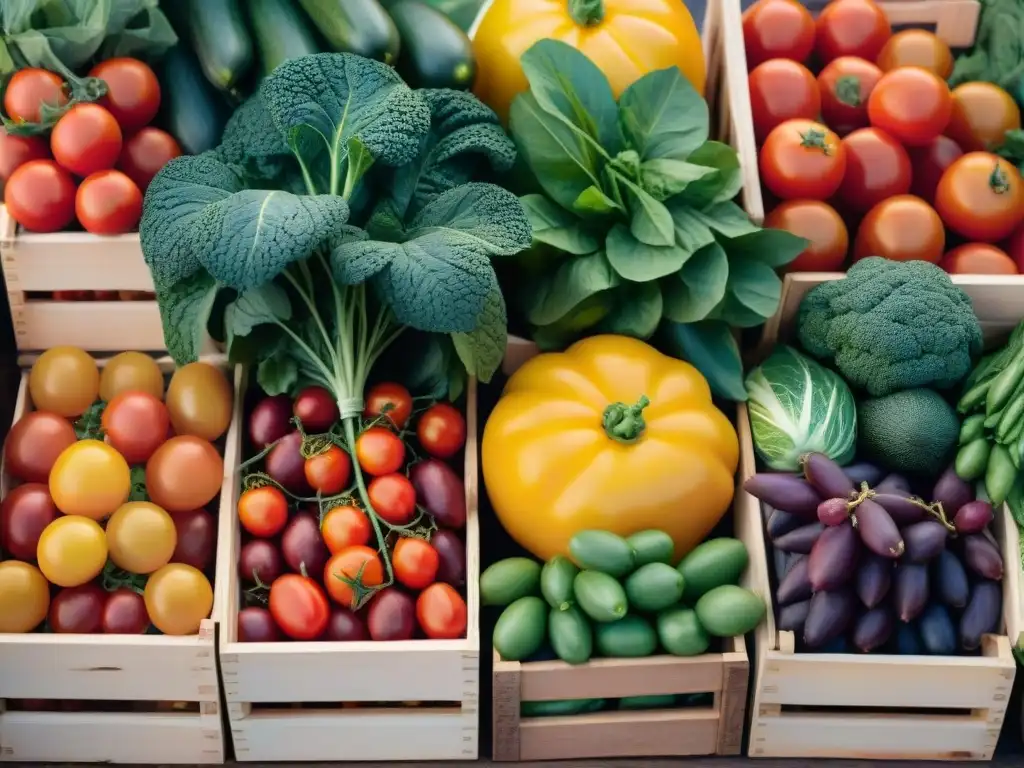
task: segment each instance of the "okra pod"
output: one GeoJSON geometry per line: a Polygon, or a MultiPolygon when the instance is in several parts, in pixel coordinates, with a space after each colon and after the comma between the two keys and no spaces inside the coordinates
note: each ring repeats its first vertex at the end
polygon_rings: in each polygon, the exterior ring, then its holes
{"type": "Polygon", "coordinates": [[[1001,443],[1005,442],[1004,438],[1006,438],[1021,420],[1024,415],[1024,394],[1011,400],[1007,406],[1001,411],[1002,415],[995,429],[995,434],[997,441],[1001,443]]]}
{"type": "Polygon", "coordinates": [[[1004,503],[1016,479],[1018,472],[1012,461],[1008,450],[1005,446],[995,445],[991,450],[985,473],[985,484],[993,506],[998,506],[1004,503]]]}

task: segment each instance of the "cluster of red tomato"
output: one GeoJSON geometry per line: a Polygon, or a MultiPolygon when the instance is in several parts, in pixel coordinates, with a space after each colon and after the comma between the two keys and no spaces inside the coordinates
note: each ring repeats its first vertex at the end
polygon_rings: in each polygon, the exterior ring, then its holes
{"type": "Polygon", "coordinates": [[[892,259],[930,261],[953,273],[1014,274],[1024,269],[1024,184],[1016,167],[990,151],[1001,145],[1007,131],[1021,128],[1021,111],[1008,93],[992,83],[965,83],[951,91],[945,80],[954,68],[951,49],[933,33],[916,29],[893,33],[884,11],[872,0],[833,0],[815,20],[797,0],[761,0],[744,13],[743,26],[749,73],[748,80],[762,183],[780,201],[766,217],[765,226],[791,231],[810,240],[809,248],[787,267],[791,271],[834,271],[842,269],[850,252],[854,260],[873,255],[892,259]],[[807,63],[821,68],[816,78],[807,63]]]}
{"type": "MultiPolygon", "coordinates": [[[[119,234],[135,230],[141,217],[143,195],[153,177],[171,159],[183,153],[173,136],[149,125],[160,109],[161,89],[154,71],[143,62],[132,58],[115,58],[97,64],[87,76],[105,81],[108,92],[96,103],[76,103],[59,118],[47,139],[37,135],[12,135],[0,131],[0,181],[4,182],[4,200],[11,216],[28,231],[51,232],[65,229],[76,220],[89,232],[106,235],[119,234]]],[[[14,123],[40,123],[42,106],[58,107],[69,103],[68,87],[58,75],[40,68],[28,68],[17,71],[6,86],[3,102],[6,117],[14,123]]]]}
{"type": "Polygon", "coordinates": [[[255,604],[238,612],[238,639],[243,642],[289,639],[302,641],[405,640],[422,637],[446,640],[465,636],[468,608],[460,591],[466,584],[466,545],[460,534],[467,522],[463,479],[446,462],[459,454],[466,442],[466,422],[458,408],[438,402],[415,414],[412,395],[400,384],[380,383],[367,393],[362,428],[349,452],[338,434],[339,411],[332,394],[320,387],[307,387],[293,401],[284,396],[262,398],[249,415],[249,436],[254,450],[266,450],[259,481],[240,495],[238,506],[239,522],[249,537],[240,552],[239,574],[255,604]],[[362,509],[351,456],[366,479],[366,494],[373,512],[362,509]]]}
{"type": "Polygon", "coordinates": [[[94,360],[82,350],[62,346],[43,353],[29,374],[28,389],[34,409],[14,423],[4,446],[4,467],[8,480],[21,483],[7,493],[0,507],[0,548],[7,559],[0,563],[0,632],[31,632],[45,621],[50,632],[138,634],[154,629],[172,635],[194,635],[212,610],[213,590],[207,572],[215,562],[216,520],[207,509],[219,494],[225,472],[222,457],[213,443],[226,431],[232,414],[233,391],[222,371],[200,361],[176,370],[165,390],[164,376],[152,357],[131,351],[114,356],[100,373],[94,360]]]}

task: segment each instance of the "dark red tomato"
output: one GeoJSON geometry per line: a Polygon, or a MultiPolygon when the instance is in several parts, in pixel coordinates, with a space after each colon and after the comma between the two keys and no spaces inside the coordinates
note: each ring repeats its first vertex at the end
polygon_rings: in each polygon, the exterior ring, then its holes
{"type": "Polygon", "coordinates": [[[216,522],[211,514],[202,508],[188,511],[176,512],[171,516],[177,533],[177,542],[170,562],[186,564],[204,572],[212,562],[216,546],[216,522]]]}
{"type": "Polygon", "coordinates": [[[310,386],[300,392],[295,399],[293,410],[294,415],[300,422],[307,433],[324,433],[329,431],[339,419],[339,410],[334,398],[325,388],[317,386],[310,386]]]}
{"type": "Polygon", "coordinates": [[[793,0],[760,0],[743,13],[742,22],[745,48],[748,68],[753,68],[770,59],[783,58],[801,62],[805,61],[814,47],[815,25],[810,12],[800,3],[793,0]]]}
{"type": "Polygon", "coordinates": [[[327,626],[329,618],[329,604],[323,589],[311,578],[295,574],[284,574],[272,583],[269,595],[269,609],[274,621],[284,634],[295,640],[306,641],[314,640],[322,634],[327,626]]]}
{"type": "Polygon", "coordinates": [[[48,615],[48,625],[54,633],[67,633],[86,634],[97,633],[102,630],[102,613],[108,594],[95,584],[90,583],[79,586],[61,589],[51,600],[48,615]]]}
{"type": "Polygon", "coordinates": [[[164,403],[153,395],[143,391],[128,391],[114,396],[103,411],[101,422],[107,442],[121,454],[129,464],[145,463],[160,445],[166,441],[171,418],[164,403]]]}
{"type": "Polygon", "coordinates": [[[263,539],[253,539],[246,543],[240,551],[238,568],[241,581],[248,583],[261,583],[268,586],[274,582],[284,571],[284,562],[278,546],[273,542],[263,539]]]}
{"type": "Polygon", "coordinates": [[[247,607],[238,612],[237,642],[276,642],[281,640],[281,634],[269,610],[259,607],[247,607]]]}
{"type": "Polygon", "coordinates": [[[119,588],[108,595],[102,611],[101,623],[103,632],[107,634],[142,634],[146,632],[151,624],[142,595],[128,588],[119,588]]]}
{"type": "Polygon", "coordinates": [[[23,416],[11,427],[4,445],[4,470],[13,478],[28,482],[47,483],[50,471],[61,452],[78,440],[73,427],[69,421],[53,413],[42,411],[34,411],[23,416]]]}
{"type": "Polygon", "coordinates": [[[41,118],[40,109],[43,103],[57,108],[67,103],[68,99],[64,81],[57,75],[45,69],[31,67],[19,70],[11,77],[4,93],[4,110],[8,118],[16,122],[39,123],[41,118]]]}
{"type": "Polygon", "coordinates": [[[435,581],[439,569],[440,559],[437,550],[428,542],[420,538],[402,537],[396,542],[393,552],[392,563],[396,579],[405,586],[414,590],[420,590],[425,588],[435,581]]]}
{"type": "Polygon", "coordinates": [[[75,219],[75,184],[69,173],[53,161],[42,159],[27,162],[15,170],[7,181],[4,190],[4,199],[8,212],[15,221],[27,230],[40,233],[56,232],[68,226],[75,219]]]}
{"type": "Polygon", "coordinates": [[[294,429],[291,424],[292,412],[292,406],[291,401],[285,394],[263,398],[253,409],[249,418],[249,437],[255,447],[260,450],[282,438],[294,429]]]}
{"type": "Polygon", "coordinates": [[[288,519],[288,502],[283,492],[278,488],[269,485],[263,487],[248,489],[241,494],[238,503],[238,513],[241,526],[252,535],[264,538],[275,536],[283,529],[288,519]]]}
{"type": "Polygon", "coordinates": [[[319,574],[327,562],[330,554],[320,532],[318,519],[311,512],[298,512],[292,517],[281,536],[281,549],[284,560],[288,567],[295,572],[311,574],[319,574]]]}
{"type": "Polygon", "coordinates": [[[182,155],[182,149],[173,136],[163,130],[152,127],[145,127],[124,141],[120,157],[117,164],[118,169],[122,171],[144,192],[153,178],[170,160],[182,155]]]}
{"type": "Polygon", "coordinates": [[[125,174],[116,170],[106,170],[93,173],[82,181],[77,191],[75,204],[76,216],[84,228],[90,233],[104,235],[115,235],[130,232],[137,228],[142,212],[143,196],[136,184],[125,174]]]}
{"type": "Polygon", "coordinates": [[[953,140],[946,136],[938,136],[929,144],[919,147],[913,147],[908,150],[912,166],[912,178],[911,193],[934,205],[935,193],[941,178],[946,169],[964,153],[961,147],[953,140]]]}
{"type": "Polygon", "coordinates": [[[845,151],[837,135],[818,122],[806,120],[791,120],[775,128],[764,143],[759,154],[759,164],[762,180],[769,191],[781,199],[812,199],[825,200],[833,196],[841,183],[846,164],[845,151]]]}
{"type": "Polygon", "coordinates": [[[389,641],[408,640],[412,638],[416,628],[415,605],[412,597],[393,587],[380,591],[370,602],[367,613],[367,622],[370,638],[376,641],[389,641]]]}
{"type": "Polygon", "coordinates": [[[1014,261],[1001,249],[993,245],[985,243],[967,243],[950,250],[938,265],[950,274],[989,274],[1014,275],[1019,273],[1017,266],[1014,261]]]}
{"type": "Polygon", "coordinates": [[[331,612],[327,627],[324,634],[320,639],[325,641],[344,642],[362,641],[369,639],[367,627],[362,617],[350,610],[341,606],[335,605],[331,607],[331,612]]]}
{"type": "Polygon", "coordinates": [[[857,232],[854,249],[854,259],[858,260],[870,256],[879,256],[898,261],[921,260],[937,264],[943,255],[945,244],[945,230],[941,219],[934,209],[921,199],[910,195],[902,195],[885,200],[872,208],[864,218],[857,232]]]}
{"type": "Polygon", "coordinates": [[[0,181],[6,182],[17,168],[29,161],[40,159],[48,159],[50,155],[48,143],[42,138],[38,136],[16,136],[8,135],[4,129],[0,126],[0,181]]]}
{"type": "Polygon", "coordinates": [[[356,457],[363,470],[372,475],[379,476],[396,472],[402,467],[405,459],[405,446],[401,439],[387,428],[380,426],[374,426],[364,431],[356,440],[356,457]]]}
{"type": "Polygon", "coordinates": [[[776,126],[787,120],[799,118],[811,120],[817,119],[821,108],[821,100],[818,85],[812,73],[800,63],[785,59],[771,59],[758,66],[747,76],[756,141],[760,144],[776,126]]]}
{"type": "Polygon", "coordinates": [[[823,8],[816,21],[815,40],[815,51],[821,63],[826,64],[842,56],[854,56],[874,62],[892,34],[891,27],[885,12],[872,0],[835,0],[823,8]]]}
{"type": "Polygon", "coordinates": [[[313,494],[305,476],[305,459],[302,455],[301,450],[303,439],[302,434],[297,430],[289,433],[279,440],[270,451],[265,459],[265,470],[269,476],[294,495],[301,496],[309,496],[313,494]]]}
{"type": "Polygon", "coordinates": [[[904,67],[884,74],[873,90],[868,101],[868,115],[872,126],[885,131],[898,141],[908,146],[923,146],[929,144],[946,129],[952,115],[953,103],[950,90],[946,82],[933,73],[919,67],[904,67]]]}
{"type": "Polygon", "coordinates": [[[417,436],[424,450],[432,456],[439,458],[449,458],[455,455],[464,445],[466,438],[466,422],[460,411],[450,404],[438,403],[428,408],[420,418],[417,425],[417,436]]]}
{"type": "Polygon", "coordinates": [[[841,270],[846,259],[849,245],[848,230],[843,220],[833,207],[822,201],[810,200],[790,200],[782,203],[772,210],[764,220],[764,227],[787,231],[811,241],[806,249],[792,262],[785,267],[785,272],[829,272],[841,270]]]}
{"type": "Polygon", "coordinates": [[[890,197],[910,192],[912,172],[910,158],[904,147],[886,133],[875,128],[862,128],[851,133],[842,140],[846,153],[846,170],[838,194],[844,205],[851,210],[864,212],[890,197]]]}
{"type": "Polygon", "coordinates": [[[408,421],[412,411],[412,398],[408,390],[400,384],[389,382],[383,382],[372,386],[365,397],[364,418],[370,420],[385,414],[396,428],[402,429],[408,421]]]}
{"type": "Polygon", "coordinates": [[[854,130],[868,126],[867,102],[872,91],[882,76],[882,71],[869,61],[851,56],[844,56],[831,61],[818,76],[817,81],[821,96],[821,119],[840,136],[844,136],[854,130]]]}
{"type": "Polygon", "coordinates": [[[466,546],[457,534],[448,530],[441,529],[433,533],[431,537],[431,544],[438,553],[439,557],[439,566],[437,574],[437,580],[459,588],[466,584],[466,546]]]}
{"type": "Polygon", "coordinates": [[[123,130],[128,133],[139,129],[151,122],[160,108],[161,92],[159,82],[153,70],[143,62],[132,58],[122,57],[107,60],[99,63],[89,72],[89,76],[99,78],[107,83],[108,92],[99,102],[112,113],[123,130]]]}
{"type": "Polygon", "coordinates": [[[415,517],[416,503],[416,494],[411,482],[403,475],[394,473],[374,478],[368,486],[368,495],[370,503],[379,517],[393,525],[404,525],[410,522],[415,517]]]}
{"type": "Polygon", "coordinates": [[[314,491],[326,497],[336,495],[346,488],[351,478],[351,460],[347,452],[335,445],[330,445],[326,451],[306,459],[304,466],[305,478],[314,491]]]}
{"type": "Polygon", "coordinates": [[[1011,235],[1024,218],[1024,183],[1016,167],[1006,160],[986,152],[969,152],[951,164],[942,177],[936,191],[935,207],[948,227],[965,238],[979,242],[997,242],[1011,235]]]}
{"type": "Polygon", "coordinates": [[[53,129],[50,140],[51,150],[55,159],[61,166],[77,176],[86,177],[98,171],[110,169],[116,164],[122,145],[122,132],[113,115],[101,106],[93,103],[79,103],[62,116],[53,129]]]}
{"type": "Polygon", "coordinates": [[[461,595],[450,585],[442,583],[435,583],[426,588],[418,597],[416,603],[416,614],[419,625],[429,639],[456,639],[465,636],[467,624],[467,606],[461,595]]]}
{"type": "Polygon", "coordinates": [[[0,549],[16,559],[30,562],[35,560],[39,538],[45,528],[59,515],[49,493],[48,486],[42,483],[26,483],[11,490],[0,505],[0,549]]]}
{"type": "Polygon", "coordinates": [[[1006,252],[1015,262],[1019,271],[1024,272],[1024,222],[1013,233],[1006,243],[1006,252]]]}

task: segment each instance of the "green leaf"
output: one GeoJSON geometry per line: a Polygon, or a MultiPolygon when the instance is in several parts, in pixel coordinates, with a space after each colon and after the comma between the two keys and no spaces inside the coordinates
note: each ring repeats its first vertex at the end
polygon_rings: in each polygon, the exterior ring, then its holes
{"type": "Polygon", "coordinates": [[[591,296],[618,286],[621,282],[603,250],[589,255],[565,260],[554,273],[530,285],[531,290],[526,303],[526,317],[531,324],[541,326],[553,323],[567,315],[572,309],[591,296]]]}
{"type": "Polygon", "coordinates": [[[572,210],[580,214],[588,214],[603,215],[622,210],[620,205],[608,196],[598,186],[591,186],[581,192],[572,205],[572,210]]]}
{"type": "Polygon", "coordinates": [[[619,98],[619,121],[628,145],[640,153],[642,161],[664,157],[683,161],[707,140],[709,129],[709,116],[707,103],[676,67],[648,73],[628,87],[619,98]]]}
{"type": "Polygon", "coordinates": [[[485,4],[487,0],[424,0],[427,4],[439,10],[447,16],[465,32],[469,31],[480,10],[485,4]]]}
{"type": "Polygon", "coordinates": [[[664,327],[664,347],[666,352],[689,362],[697,368],[705,378],[714,394],[725,399],[742,402],[748,400],[744,385],[742,364],[739,347],[731,330],[724,322],[706,321],[701,323],[683,324],[667,322],[664,327]]]}
{"type": "Polygon", "coordinates": [[[684,161],[667,158],[658,158],[644,162],[641,167],[641,186],[657,200],[663,201],[682,192],[692,183],[718,172],[714,169],[684,161]]]}
{"type": "Polygon", "coordinates": [[[128,499],[129,502],[145,502],[150,500],[148,494],[146,483],[146,471],[144,466],[132,466],[130,472],[130,491],[128,499]]]}
{"type": "Polygon", "coordinates": [[[225,325],[232,336],[247,336],[255,327],[265,324],[286,323],[292,319],[292,307],[286,291],[276,283],[270,282],[242,293],[225,310],[225,325]]]}
{"type": "Polygon", "coordinates": [[[79,440],[86,439],[102,440],[104,433],[102,425],[102,416],[107,404],[102,400],[98,400],[91,404],[86,410],[74,423],[74,429],[76,436],[79,440]]]}
{"type": "MultiPolygon", "coordinates": [[[[730,252],[733,244],[739,241],[737,239],[745,235],[758,233],[762,231],[758,226],[752,223],[749,217],[739,206],[732,202],[726,201],[712,206],[702,211],[693,211],[693,215],[711,229],[729,238],[734,238],[730,242],[730,252]]],[[[740,245],[745,250],[749,250],[749,246],[740,245]]]]}
{"type": "Polygon", "coordinates": [[[743,182],[739,156],[735,149],[726,144],[714,141],[707,141],[688,157],[688,162],[714,169],[716,173],[711,174],[688,186],[682,195],[686,201],[699,208],[716,203],[732,200],[741,191],[743,182]]]}
{"type": "Polygon", "coordinates": [[[664,313],[667,318],[678,323],[691,323],[704,320],[725,297],[729,276],[729,262],[726,253],[719,244],[713,242],[697,251],[684,265],[678,274],[666,278],[662,284],[664,296],[664,313]]]}
{"type": "Polygon", "coordinates": [[[675,230],[675,237],[677,245],[689,255],[693,253],[715,241],[714,234],[701,218],[698,213],[687,207],[673,202],[669,209],[672,216],[675,230]]]}
{"type": "Polygon", "coordinates": [[[286,355],[279,355],[270,358],[266,358],[260,361],[257,368],[257,383],[268,395],[291,394],[298,381],[298,366],[294,358],[286,355]]]}
{"type": "Polygon", "coordinates": [[[601,242],[595,235],[585,229],[580,219],[555,204],[542,194],[532,194],[519,198],[531,223],[533,241],[543,243],[569,254],[582,255],[592,253],[600,247],[601,242]]]}
{"type": "Polygon", "coordinates": [[[653,246],[670,246],[674,244],[675,238],[673,219],[667,208],[639,186],[618,173],[618,182],[627,190],[631,215],[630,230],[633,236],[642,243],[653,246]]]}
{"type": "Polygon", "coordinates": [[[566,315],[555,322],[534,329],[532,338],[543,351],[563,348],[583,334],[596,326],[616,307],[612,291],[606,291],[591,296],[571,309],[566,315]]]}
{"type": "Polygon", "coordinates": [[[267,181],[275,179],[295,163],[295,157],[274,124],[270,112],[257,92],[235,110],[225,127],[220,144],[214,151],[224,163],[241,168],[248,179],[267,181]]]}
{"type": "Polygon", "coordinates": [[[451,334],[454,347],[468,374],[485,383],[490,381],[495,371],[499,368],[505,353],[507,338],[507,320],[505,302],[496,279],[476,323],[476,327],[472,332],[451,334]]]}
{"type": "Polygon", "coordinates": [[[722,243],[732,259],[761,263],[775,269],[787,265],[809,246],[809,240],[782,230],[768,229],[759,229],[755,227],[753,231],[738,237],[727,237],[722,243]]]}
{"type": "Polygon", "coordinates": [[[745,260],[733,260],[730,264],[730,270],[728,291],[738,302],[763,320],[773,315],[778,307],[781,296],[782,283],[775,271],[766,264],[745,260]]]}
{"type": "Polygon", "coordinates": [[[621,277],[634,282],[645,282],[658,279],[677,272],[690,256],[690,252],[674,244],[669,246],[651,246],[636,240],[624,224],[616,224],[610,231],[606,239],[606,248],[608,259],[614,269],[621,277]]]}
{"type": "Polygon", "coordinates": [[[617,334],[645,340],[651,337],[657,329],[662,319],[663,304],[662,293],[657,282],[627,283],[615,291],[615,306],[599,325],[599,332],[604,333],[617,334]]]}
{"type": "Polygon", "coordinates": [[[171,357],[179,364],[186,364],[197,360],[202,350],[207,334],[207,327],[213,310],[219,287],[216,281],[210,274],[201,270],[186,278],[173,283],[168,289],[156,284],[156,294],[161,317],[165,344],[171,357]]]}

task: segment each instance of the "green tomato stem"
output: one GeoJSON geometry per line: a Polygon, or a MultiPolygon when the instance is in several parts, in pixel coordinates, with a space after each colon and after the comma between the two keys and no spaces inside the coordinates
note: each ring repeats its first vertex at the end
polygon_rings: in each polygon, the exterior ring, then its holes
{"type": "Polygon", "coordinates": [[[628,406],[620,401],[607,406],[603,414],[602,425],[607,436],[611,439],[624,444],[634,443],[641,438],[646,426],[642,411],[651,403],[646,395],[642,395],[634,406],[628,406]]]}

